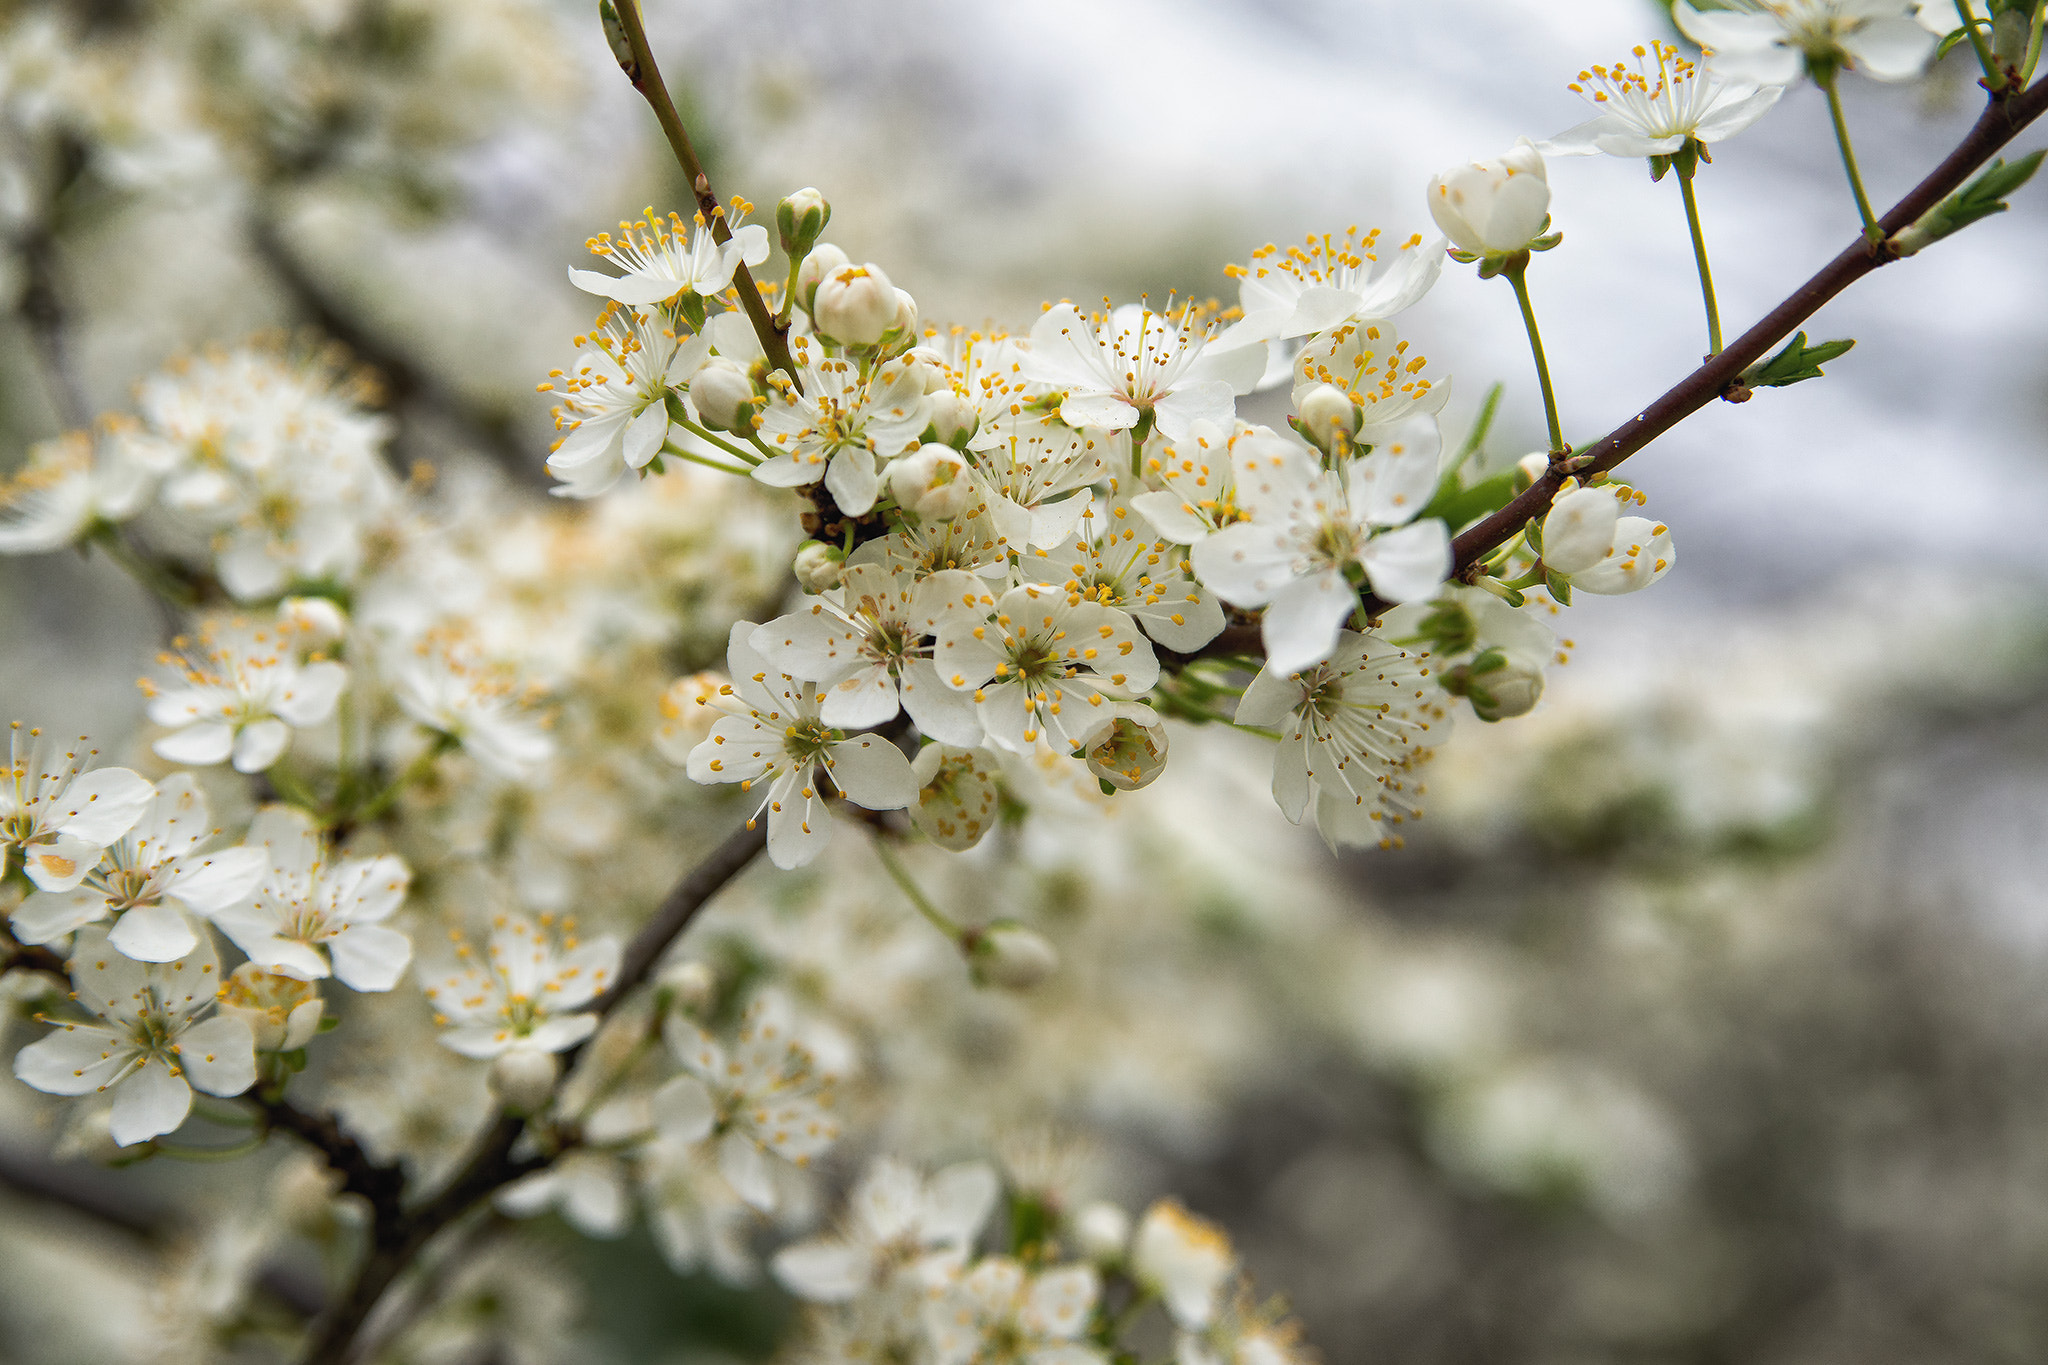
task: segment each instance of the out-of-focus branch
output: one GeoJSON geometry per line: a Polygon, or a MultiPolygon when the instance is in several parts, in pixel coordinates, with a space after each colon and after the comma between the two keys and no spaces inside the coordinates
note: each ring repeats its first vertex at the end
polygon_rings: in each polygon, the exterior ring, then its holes
{"type": "Polygon", "coordinates": [[[536,489],[546,485],[541,458],[518,439],[508,415],[484,408],[463,397],[377,332],[334,292],[321,283],[285,241],[274,215],[260,211],[249,216],[245,229],[250,248],[311,324],[343,345],[380,375],[389,405],[395,410],[413,408],[448,419],[511,477],[536,489]]]}
{"type": "MultiPolygon", "coordinates": [[[[732,236],[722,206],[709,181],[659,71],[646,36],[637,0],[615,0],[615,14],[628,51],[615,52],[627,77],[651,107],[692,188],[701,215],[719,243],[728,242],[732,236]]],[[[770,314],[746,263],[735,265],[734,288],[771,364],[802,385],[788,346],[786,326],[778,326],[770,314]]],[[[613,0],[605,5],[607,19],[614,10],[613,0]]]]}
{"type": "Polygon", "coordinates": [[[70,312],[64,295],[54,237],[45,222],[39,222],[15,239],[14,246],[25,276],[15,308],[28,330],[60,422],[67,430],[88,427],[93,414],[75,370],[70,340],[70,312]]]}

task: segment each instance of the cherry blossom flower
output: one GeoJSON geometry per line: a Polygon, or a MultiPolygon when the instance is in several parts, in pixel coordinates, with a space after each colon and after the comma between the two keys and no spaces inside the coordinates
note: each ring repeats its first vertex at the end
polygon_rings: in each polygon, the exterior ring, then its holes
{"type": "Polygon", "coordinates": [[[143,510],[155,485],[150,471],[114,444],[96,450],[90,437],[77,433],[32,447],[27,462],[0,486],[0,554],[39,554],[81,543],[101,528],[129,520],[143,510]]]}
{"type": "Polygon", "coordinates": [[[1730,80],[1715,72],[1702,73],[1674,48],[1659,41],[1633,50],[1639,62],[1654,57],[1656,70],[1630,70],[1623,61],[1584,70],[1569,88],[1587,98],[1601,111],[1598,116],[1558,134],[1538,147],[1544,155],[1608,155],[1645,158],[1676,153],[1690,140],[1714,145],[1750,127],[1777,103],[1785,87],[1730,80]]]}
{"type": "Polygon", "coordinates": [[[1449,382],[1437,383],[1426,376],[1427,358],[1413,352],[1390,323],[1346,324],[1310,340],[1296,358],[1291,402],[1299,412],[1313,391],[1326,384],[1343,391],[1357,408],[1358,427],[1350,436],[1354,445],[1378,445],[1395,438],[1412,418],[1439,414],[1452,394],[1449,382]]]}
{"type": "Polygon", "coordinates": [[[1527,250],[1548,229],[1550,196],[1543,156],[1525,136],[1514,148],[1494,159],[1467,163],[1432,177],[1427,188],[1427,206],[1440,229],[1456,248],[1477,256],[1504,256],[1527,250]]]}
{"type": "Polygon", "coordinates": [[[604,232],[585,243],[590,251],[626,272],[617,278],[595,271],[570,269],[569,280],[578,288],[625,305],[651,305],[670,300],[686,290],[707,298],[727,290],[738,265],[757,266],[767,260],[770,248],[766,227],[759,225],[740,226],[744,211],[728,216],[731,238],[721,245],[699,211],[689,224],[673,213],[663,222],[650,207],[641,221],[621,221],[618,238],[604,232]]]}
{"type": "Polygon", "coordinates": [[[548,471],[563,483],[551,491],[560,496],[590,499],[608,490],[629,470],[644,470],[660,452],[670,430],[669,396],[679,395],[710,354],[710,343],[702,334],[680,335],[663,315],[634,305],[607,303],[589,333],[574,340],[580,356],[571,369],[553,371],[541,388],[562,395],[554,411],[556,429],[563,433],[548,458],[548,471]]]}
{"type": "Polygon", "coordinates": [[[262,627],[237,619],[203,623],[195,639],[181,636],[173,642],[177,652],[158,656],[173,680],[161,684],[145,680],[149,720],[173,731],[152,746],[159,756],[184,765],[203,766],[230,760],[239,773],[263,772],[279,761],[290,746],[293,731],[328,721],[347,682],[347,670],[337,662],[301,659],[303,629],[284,619],[262,627]]]}
{"type": "Polygon", "coordinates": [[[818,775],[820,765],[845,799],[874,810],[901,809],[915,799],[916,788],[907,758],[892,743],[873,734],[847,735],[821,718],[824,701],[816,685],[775,669],[751,645],[756,623],[741,621],[732,627],[727,658],[733,681],[732,712],[714,723],[710,735],[690,752],[687,770],[693,781],[709,784],[739,782],[744,792],[765,779],[770,785],[761,803],[768,813],[768,852],[775,865],[789,870],[817,858],[830,838],[831,824],[818,775]]]}
{"type": "Polygon", "coordinates": [[[921,370],[902,357],[885,363],[870,376],[851,360],[825,356],[816,339],[798,336],[789,343],[802,375],[801,393],[779,372],[769,377],[772,395],[760,418],[760,434],[777,453],[754,469],[754,478],[775,487],[799,487],[822,481],[841,511],[858,516],[870,510],[881,490],[880,463],[916,447],[930,417],[921,370]]]}
{"type": "Polygon", "coordinates": [[[1904,81],[1920,75],[1940,40],[1915,17],[1915,0],[1724,0],[1723,7],[1704,11],[1685,0],[1678,0],[1672,15],[1682,32],[1711,54],[1710,66],[1715,70],[1762,85],[1788,86],[1813,64],[1846,65],[1880,81],[1904,81]]]}
{"type": "Polygon", "coordinates": [[[1304,337],[1348,323],[1389,319],[1419,302],[1436,282],[1445,259],[1444,241],[1425,244],[1419,234],[1406,240],[1388,260],[1380,260],[1379,229],[1361,235],[1355,225],[1340,240],[1332,234],[1309,235],[1302,245],[1283,249],[1272,243],[1253,252],[1250,266],[1227,268],[1239,281],[1243,316],[1210,344],[1221,351],[1256,342],[1304,337]]]}
{"type": "Polygon", "coordinates": [[[918,797],[908,810],[916,829],[941,847],[956,852],[974,847],[995,824],[1001,808],[1001,782],[988,751],[933,742],[922,747],[913,763],[913,773],[919,787],[918,797]]]}
{"type": "Polygon", "coordinates": [[[1124,305],[1096,318],[1085,317],[1069,303],[1061,303],[1043,313],[1031,331],[1031,348],[1022,361],[1024,376],[1064,393],[1059,416],[1070,426],[1125,430],[1150,417],[1169,438],[1183,437],[1196,419],[1224,424],[1233,420],[1235,395],[1250,392],[1265,370],[1265,354],[1257,345],[1224,351],[1205,351],[1206,334],[1191,307],[1157,313],[1143,304],[1124,305]]]}
{"type": "Polygon", "coordinates": [[[1195,1216],[1176,1200],[1162,1200],[1149,1208],[1137,1227],[1130,1251],[1132,1270],[1138,1281],[1159,1294],[1175,1323],[1183,1329],[1200,1329],[1216,1316],[1224,1287],[1236,1268],[1236,1256],[1228,1238],[1217,1225],[1195,1216]]]}
{"type": "Polygon", "coordinates": [[[933,1260],[960,1265],[992,1211],[1001,1189],[995,1169],[980,1161],[949,1166],[925,1180],[913,1167],[886,1157],[872,1163],[848,1198],[848,1215],[840,1234],[808,1239],[782,1248],[771,1264],[776,1277],[791,1293],[815,1302],[843,1303],[866,1290],[885,1288],[902,1272],[923,1269],[933,1260]]]}
{"type": "Polygon", "coordinates": [[[441,1035],[442,1045],[464,1056],[489,1061],[516,1047],[555,1053],[580,1044],[596,1030],[598,1016],[583,1009],[608,986],[618,970],[622,947],[613,935],[579,941],[574,922],[542,915],[537,922],[504,913],[495,918],[482,963],[464,935],[456,934],[457,968],[437,973],[423,988],[441,1023],[454,1025],[441,1035]]]}
{"type": "Polygon", "coordinates": [[[126,768],[85,769],[98,752],[82,747],[90,742],[81,737],[79,747],[63,751],[39,729],[24,730],[19,721],[9,724],[9,765],[0,771],[0,871],[4,871],[10,855],[17,855],[29,878],[44,892],[63,892],[77,886],[97,866],[103,851],[134,826],[156,794],[150,782],[126,768]]]}
{"type": "Polygon", "coordinates": [[[1265,607],[1262,630],[1270,666],[1290,673],[1329,656],[1345,619],[1356,609],[1358,588],[1349,575],[1355,565],[1375,593],[1394,604],[1433,596],[1451,567],[1448,529],[1437,519],[1410,524],[1437,487],[1440,440],[1433,417],[1408,422],[1401,436],[1328,470],[1305,446],[1261,445],[1237,471],[1237,497],[1252,517],[1208,536],[1190,552],[1197,578],[1226,601],[1244,607],[1265,607]]]}
{"type": "Polygon", "coordinates": [[[214,833],[204,797],[192,776],[179,772],[161,782],[137,823],[107,851],[79,885],[65,891],[35,891],[13,912],[12,931],[23,943],[48,944],[90,923],[114,918],[107,940],[118,953],[142,962],[173,962],[193,952],[199,940],[187,915],[209,916],[242,900],[253,890],[265,867],[260,849],[241,847],[202,853],[197,850],[214,833]]]}
{"type": "Polygon", "coordinates": [[[1448,715],[1422,658],[1372,635],[1344,631],[1328,660],[1303,669],[1285,670],[1268,661],[1238,706],[1237,724],[1280,729],[1272,792],[1283,813],[1297,823],[1310,812],[1327,844],[1399,843],[1398,826],[1419,816],[1417,770],[1449,733],[1448,715]]]}
{"type": "Polygon", "coordinates": [[[1078,527],[1065,543],[1021,557],[1020,572],[1025,579],[1064,588],[1072,599],[1095,602],[1133,619],[1154,642],[1173,650],[1192,653],[1216,637],[1224,627],[1224,615],[1217,597],[1195,581],[1191,564],[1167,541],[1153,538],[1144,518],[1134,515],[1130,503],[1121,500],[1094,503],[1082,513],[1078,527]]]}
{"type": "Polygon", "coordinates": [[[17,1053],[13,1069],[20,1080],[49,1094],[76,1095],[114,1091],[110,1133],[116,1143],[126,1147],[178,1129],[191,1109],[193,1087],[218,1096],[240,1095],[257,1080],[253,1042],[247,1023],[231,1015],[206,1016],[221,985],[214,948],[204,936],[189,955],[166,964],[142,964],[110,950],[99,927],[82,929],[67,968],[80,1006],[92,1017],[86,1022],[51,1021],[58,1029],[17,1053]]]}
{"type": "Polygon", "coordinates": [[[924,1317],[936,1365],[1101,1365],[1109,1358],[1099,1348],[1080,1339],[1101,1291],[1098,1274],[1091,1265],[1070,1265],[1032,1272],[1010,1257],[986,1257],[925,1306],[924,1317]]]}
{"type": "Polygon", "coordinates": [[[267,865],[253,892],[243,901],[213,913],[212,919],[252,961],[265,968],[308,980],[335,978],[356,991],[382,992],[393,989],[412,957],[412,944],[405,934],[384,924],[403,903],[412,874],[397,856],[337,859],[308,816],[292,807],[270,806],[259,812],[246,837],[246,846],[264,851],[267,865]]]}
{"type": "Polygon", "coordinates": [[[989,740],[1016,753],[1032,752],[1042,736],[1069,749],[1082,749],[1114,721],[1114,702],[1149,690],[1159,677],[1157,655],[1129,615],[1048,585],[1028,582],[1005,592],[999,599],[983,595],[974,606],[950,610],[940,624],[934,658],[947,685],[972,693],[989,740]]]}
{"type": "Polygon", "coordinates": [[[396,671],[394,694],[400,707],[415,721],[470,755],[489,773],[512,782],[530,779],[554,757],[555,747],[542,716],[531,708],[538,690],[518,688],[508,668],[490,666],[474,657],[474,651],[461,641],[434,635],[420,641],[396,671]]]}

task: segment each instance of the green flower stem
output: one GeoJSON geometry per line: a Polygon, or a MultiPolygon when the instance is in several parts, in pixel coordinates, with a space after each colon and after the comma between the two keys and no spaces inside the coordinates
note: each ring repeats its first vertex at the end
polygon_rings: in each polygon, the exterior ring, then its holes
{"type": "Polygon", "coordinates": [[[168,570],[137,551],[124,537],[118,527],[111,523],[103,523],[89,535],[86,544],[97,544],[123,571],[169,606],[186,611],[197,605],[196,594],[168,570]]]}
{"type": "Polygon", "coordinates": [[[750,468],[760,463],[759,458],[742,448],[731,443],[709,429],[697,423],[682,419],[675,423],[723,451],[735,457],[750,468]]]}
{"type": "Polygon", "coordinates": [[[280,761],[272,766],[264,775],[287,803],[300,808],[324,824],[328,822],[328,812],[326,806],[290,766],[287,761],[280,761]]]}
{"type": "Polygon", "coordinates": [[[961,926],[937,908],[918,886],[884,839],[878,838],[873,841],[873,846],[885,869],[918,911],[942,933],[957,944],[961,941],[963,932],[961,926]]]}
{"type": "Polygon", "coordinates": [[[1690,231],[1704,303],[1710,339],[1709,357],[1719,354],[1724,348],[1722,327],[1693,184],[1693,175],[1680,170],[1678,178],[1690,231]]]}
{"type": "Polygon", "coordinates": [[[1866,236],[1873,244],[1883,241],[1884,233],[1878,223],[1860,174],[1838,92],[1838,78],[1832,72],[1825,81],[1816,78],[1826,96],[1833,126],[1847,176],[1863,223],[1866,236]]]}
{"type": "Polygon", "coordinates": [[[1540,332],[1526,284],[1527,262],[1525,258],[1520,264],[1502,272],[1510,282],[1516,294],[1530,342],[1545,409],[1551,453],[1558,454],[1569,452],[1569,448],[1563,436],[1550,372],[1540,332]]]}
{"type": "Polygon", "coordinates": [[[386,787],[353,813],[352,822],[360,825],[375,820],[388,811],[406,789],[425,778],[441,755],[457,747],[459,741],[446,733],[437,733],[431,743],[386,787]]]}
{"type": "Polygon", "coordinates": [[[1980,29],[1971,0],[1956,0],[1956,7],[1963,22],[1964,30],[1975,52],[1985,75],[1985,88],[1995,93],[2005,88],[2006,79],[1980,29]]]}
{"type": "Polygon", "coordinates": [[[730,465],[712,458],[686,450],[671,441],[665,441],[661,453],[667,455],[727,474],[743,478],[750,477],[751,467],[730,465]]]}

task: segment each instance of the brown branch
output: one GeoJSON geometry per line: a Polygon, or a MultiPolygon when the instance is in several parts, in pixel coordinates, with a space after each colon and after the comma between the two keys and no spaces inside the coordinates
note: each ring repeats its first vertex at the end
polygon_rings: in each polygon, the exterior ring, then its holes
{"type": "MultiPolygon", "coordinates": [[[[1569,461],[1554,461],[1549,471],[1511,502],[1456,537],[1454,576],[1462,575],[1546,509],[1565,478],[1607,472],[1706,405],[1728,393],[1738,376],[1850,285],[1896,259],[1881,246],[1873,247],[1861,237],[1739,338],[1628,421],[1569,461]]],[[[1888,237],[1907,227],[1964,184],[1989,159],[2048,109],[2048,81],[2041,81],[2022,94],[1996,96],[1961,144],[1925,179],[1879,220],[1888,237]]],[[[1386,605],[1366,597],[1367,611],[1384,611],[1386,605]]]]}
{"type": "MultiPolygon", "coordinates": [[[[309,1116],[279,1102],[277,1126],[299,1134],[325,1153],[355,1191],[370,1199],[373,1214],[369,1249],[345,1296],[317,1326],[301,1365],[343,1365],[355,1355],[365,1324],[387,1291],[431,1240],[505,1185],[550,1164],[555,1153],[536,1150],[514,1155],[528,1127],[523,1119],[502,1115],[481,1138],[460,1171],[438,1193],[408,1210],[399,1205],[402,1187],[385,1200],[377,1193],[393,1170],[368,1163],[352,1140],[341,1134],[330,1116],[309,1116]]],[[[729,836],[675,886],[624,951],[618,978],[591,1006],[602,1017],[648,978],[661,956],[694,919],[699,911],[766,848],[765,821],[755,820],[729,836]]],[[[580,1048],[564,1055],[572,1062],[580,1048]]]]}
{"type": "Polygon", "coordinates": [[[46,972],[61,977],[69,975],[65,958],[47,947],[19,944],[4,928],[0,928],[0,972],[17,969],[46,972]]]}
{"type": "MultiPolygon", "coordinates": [[[[631,52],[620,55],[622,69],[652,109],[691,186],[699,212],[720,244],[730,241],[731,232],[718,196],[714,193],[654,59],[645,32],[637,0],[615,0],[619,24],[631,52]]],[[[775,324],[746,263],[739,262],[734,273],[734,287],[771,364],[802,385],[787,343],[787,329],[775,324]]]]}
{"type": "Polygon", "coordinates": [[[69,430],[83,429],[91,423],[92,411],[76,372],[70,342],[70,317],[61,282],[54,235],[40,222],[17,238],[15,244],[22,266],[23,282],[15,308],[31,336],[60,425],[69,430]]]}

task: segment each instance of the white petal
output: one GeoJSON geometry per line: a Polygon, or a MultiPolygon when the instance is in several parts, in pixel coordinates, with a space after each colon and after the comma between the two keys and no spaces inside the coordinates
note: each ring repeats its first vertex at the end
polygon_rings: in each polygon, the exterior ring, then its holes
{"type": "Polygon", "coordinates": [[[235,904],[250,895],[262,878],[268,864],[262,849],[238,847],[203,855],[187,855],[182,858],[165,893],[199,914],[210,914],[235,904]]]}
{"type": "Polygon", "coordinates": [[[1343,574],[1330,570],[1287,582],[1265,608],[1261,629],[1270,668],[1284,672],[1300,671],[1330,656],[1345,620],[1358,605],[1358,598],[1343,574]]]}
{"type": "Polygon", "coordinates": [[[1941,41],[1915,20],[1900,16],[1872,19],[1846,37],[1841,44],[1859,70],[1870,77],[1883,81],[1903,81],[1919,76],[1941,41]]]}
{"type": "Polygon", "coordinates": [[[845,449],[834,455],[828,467],[825,478],[826,488],[842,511],[856,517],[870,511],[881,488],[875,454],[864,448],[845,449]]]}
{"type": "Polygon", "coordinates": [[[102,845],[70,834],[64,834],[52,841],[30,845],[22,850],[27,874],[37,887],[47,892],[65,892],[74,889],[98,864],[104,851],[102,845]]]}
{"type": "Polygon", "coordinates": [[[175,1130],[183,1123],[191,1108],[192,1090],[183,1078],[171,1075],[162,1061],[151,1061],[119,1083],[115,1088],[109,1128],[110,1135],[118,1145],[129,1146],[175,1130]]]}
{"type": "Polygon", "coordinates": [[[95,769],[81,775],[66,786],[60,803],[63,812],[56,824],[57,831],[102,847],[112,844],[133,826],[156,795],[155,788],[141,776],[123,767],[95,769]]]}
{"type": "Polygon", "coordinates": [[[769,1159],[746,1135],[737,1130],[726,1134],[718,1145],[718,1163],[721,1172],[744,1202],[765,1212],[772,1212],[777,1202],[772,1170],[769,1159]]]}
{"type": "Polygon", "coordinates": [[[332,957],[334,977],[358,992],[378,992],[392,990],[412,958],[412,944],[405,934],[381,925],[354,925],[328,941],[327,947],[332,957]]]}
{"type": "Polygon", "coordinates": [[[1433,518],[1373,537],[1359,555],[1374,593],[1392,604],[1432,598],[1450,573],[1453,559],[1448,529],[1441,520],[1433,518]]]}
{"type": "Polygon", "coordinates": [[[874,1254],[865,1247],[834,1240],[813,1239],[787,1246],[772,1259],[771,1268],[777,1280],[792,1294],[812,1302],[839,1303],[852,1299],[868,1284],[874,1265],[874,1254]]]}
{"type": "Polygon", "coordinates": [[[86,1095],[104,1087],[133,1054],[123,1039],[107,1029],[87,1025],[61,1026],[55,1032],[21,1049],[14,1059],[15,1077],[42,1092],[61,1095],[86,1095]]]}
{"type": "Polygon", "coordinates": [[[71,933],[83,925],[104,917],[108,912],[108,902],[101,892],[83,886],[60,892],[35,891],[28,895],[12,913],[10,927],[17,940],[26,945],[44,945],[71,933]]]}
{"type": "Polygon", "coordinates": [[[651,1103],[654,1122],[663,1139],[684,1144],[696,1143],[709,1135],[716,1120],[716,1106],[705,1084],[695,1076],[681,1075],[669,1081],[654,1093],[651,1103]]]}
{"type": "Polygon", "coordinates": [[[218,1096],[240,1095],[254,1084],[257,1077],[253,1035],[247,1023],[240,1018],[223,1014],[203,1021],[184,1033],[178,1040],[180,1064],[194,1086],[207,1093],[218,1096]]]}
{"type": "Polygon", "coordinates": [[[319,661],[302,668],[288,691],[273,706],[274,713],[294,727],[303,727],[324,721],[333,713],[348,676],[346,668],[335,662],[319,661]]]}
{"type": "Polygon", "coordinates": [[[291,738],[290,728],[281,720],[272,718],[258,721],[244,727],[235,739],[233,750],[233,767],[242,774],[265,771],[280,759],[288,746],[291,738]]]}
{"type": "Polygon", "coordinates": [[[108,943],[124,955],[140,962],[164,963],[177,961],[198,946],[198,938],[186,917],[177,907],[159,902],[135,906],[121,915],[108,934],[108,943]]]}
{"type": "Polygon", "coordinates": [[[158,739],[152,747],[155,753],[171,762],[191,766],[207,766],[227,760],[234,747],[234,730],[225,722],[209,721],[191,725],[158,739]]]}

